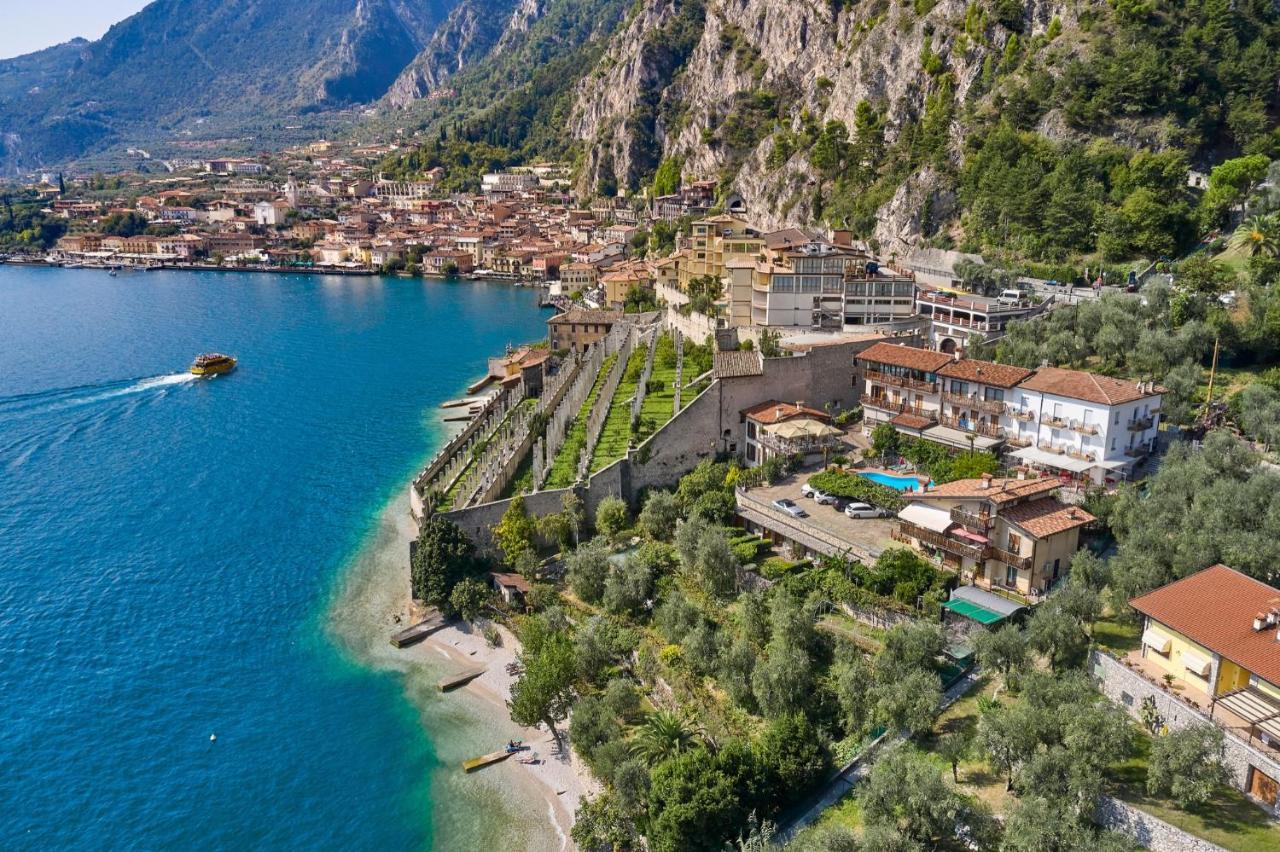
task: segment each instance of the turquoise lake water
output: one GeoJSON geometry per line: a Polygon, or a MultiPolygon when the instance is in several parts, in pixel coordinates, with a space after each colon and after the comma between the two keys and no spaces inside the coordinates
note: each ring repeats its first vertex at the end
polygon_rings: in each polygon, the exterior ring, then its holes
{"type": "Polygon", "coordinates": [[[336,588],[387,507],[440,440],[437,406],[483,372],[485,357],[545,333],[534,292],[497,284],[180,272],[123,273],[114,279],[99,271],[0,267],[0,799],[0,848],[289,849],[406,849],[436,847],[432,774],[439,771],[430,735],[396,675],[364,668],[332,640],[325,618],[336,588]],[[195,381],[183,372],[197,351],[226,350],[241,360],[235,374],[195,381]]]}

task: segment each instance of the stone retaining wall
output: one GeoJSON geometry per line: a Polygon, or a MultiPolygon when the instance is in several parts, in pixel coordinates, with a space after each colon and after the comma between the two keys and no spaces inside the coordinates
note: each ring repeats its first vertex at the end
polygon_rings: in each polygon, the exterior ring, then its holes
{"type": "Polygon", "coordinates": [[[1222,847],[1197,837],[1115,798],[1102,796],[1095,817],[1098,824],[1106,828],[1121,832],[1135,839],[1143,848],[1167,852],[1226,852],[1222,847]]]}

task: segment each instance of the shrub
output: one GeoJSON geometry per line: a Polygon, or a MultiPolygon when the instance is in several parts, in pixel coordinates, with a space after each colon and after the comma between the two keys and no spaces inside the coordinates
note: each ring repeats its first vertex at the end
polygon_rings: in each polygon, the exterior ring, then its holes
{"type": "Polygon", "coordinates": [[[906,504],[900,493],[893,489],[856,474],[839,471],[825,471],[810,478],[809,483],[814,487],[822,491],[836,496],[866,502],[896,512],[902,509],[906,504]]]}
{"type": "Polygon", "coordinates": [[[628,526],[630,520],[629,513],[626,503],[618,497],[609,496],[603,499],[596,510],[596,526],[601,533],[611,538],[616,536],[628,526]]]}

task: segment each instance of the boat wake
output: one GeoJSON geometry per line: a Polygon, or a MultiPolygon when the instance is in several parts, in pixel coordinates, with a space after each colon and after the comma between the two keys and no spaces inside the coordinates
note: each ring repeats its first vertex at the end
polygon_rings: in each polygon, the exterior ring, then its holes
{"type": "Polygon", "coordinates": [[[157,376],[130,379],[85,386],[49,390],[0,398],[0,420],[9,420],[30,415],[41,414],[91,405],[122,397],[151,393],[163,394],[171,388],[194,382],[197,377],[188,372],[157,376]]]}

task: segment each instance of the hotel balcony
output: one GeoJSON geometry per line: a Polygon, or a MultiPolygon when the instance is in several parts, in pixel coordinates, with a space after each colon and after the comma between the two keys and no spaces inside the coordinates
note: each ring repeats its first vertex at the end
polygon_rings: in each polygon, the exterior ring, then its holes
{"type": "Polygon", "coordinates": [[[970,559],[980,563],[986,558],[988,547],[975,544],[967,544],[961,541],[900,519],[898,526],[893,535],[894,539],[906,543],[913,539],[923,544],[939,548],[954,555],[970,559]]]}
{"type": "Polygon", "coordinates": [[[1030,570],[1033,563],[1031,557],[1023,557],[1006,550],[993,546],[988,549],[988,557],[1006,565],[1012,566],[1020,570],[1030,570]]]}
{"type": "Polygon", "coordinates": [[[1127,429],[1132,432],[1141,432],[1151,428],[1154,422],[1151,416],[1139,418],[1131,420],[1127,423],[1127,429]]]}
{"type": "Polygon", "coordinates": [[[1006,412],[1006,404],[1000,400],[989,400],[957,394],[944,392],[941,397],[943,402],[987,413],[1001,415],[1006,412]]]}
{"type": "Polygon", "coordinates": [[[938,417],[939,423],[944,426],[996,439],[1003,438],[1003,434],[999,427],[991,424],[974,421],[967,418],[957,418],[943,415],[938,417]]]}
{"type": "Polygon", "coordinates": [[[1034,445],[1034,441],[1028,437],[1023,437],[1017,434],[1012,434],[1004,440],[1010,447],[1023,448],[1029,447],[1034,445]]]}
{"type": "Polygon", "coordinates": [[[1030,409],[1021,409],[1013,406],[1009,406],[1008,415],[1014,419],[1023,422],[1035,422],[1037,418],[1036,412],[1030,409]]]}
{"type": "Polygon", "coordinates": [[[1148,448],[1145,443],[1125,450],[1125,455],[1128,457],[1138,459],[1145,458],[1149,452],[1148,448]]]}
{"type": "Polygon", "coordinates": [[[995,519],[993,515],[970,512],[960,507],[954,507],[949,511],[952,520],[969,528],[985,532],[991,528],[995,519]]]}
{"type": "Polygon", "coordinates": [[[870,368],[864,370],[864,376],[866,380],[935,394],[938,390],[938,383],[921,380],[884,372],[870,368]]]}
{"type": "Polygon", "coordinates": [[[1100,429],[1097,424],[1078,422],[1080,421],[1073,421],[1070,427],[1073,431],[1086,435],[1095,436],[1100,433],[1100,429]]]}
{"type": "Polygon", "coordinates": [[[860,397],[860,401],[863,406],[891,412],[912,414],[933,419],[937,412],[924,409],[923,406],[904,400],[896,402],[885,396],[873,396],[869,394],[864,394],[860,397]]]}
{"type": "Polygon", "coordinates": [[[1043,424],[1054,428],[1067,429],[1071,428],[1070,421],[1064,418],[1050,415],[1052,416],[1046,416],[1042,421],[1043,424]]]}

